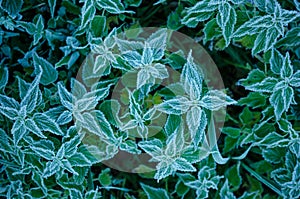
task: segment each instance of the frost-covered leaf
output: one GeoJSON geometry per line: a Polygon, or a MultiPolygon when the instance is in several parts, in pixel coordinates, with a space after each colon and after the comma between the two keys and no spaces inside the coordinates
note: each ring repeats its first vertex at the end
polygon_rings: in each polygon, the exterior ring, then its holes
{"type": "Polygon", "coordinates": [[[122,2],[119,0],[111,1],[113,0],[97,0],[96,2],[97,6],[98,6],[103,9],[104,9],[108,12],[114,14],[131,13],[135,13],[132,11],[126,11],[124,6],[122,2]]]}
{"type": "Polygon", "coordinates": [[[0,151],[4,152],[4,153],[8,152],[6,153],[12,152],[13,148],[12,145],[12,141],[10,137],[8,135],[4,130],[0,128],[0,151]]]}
{"type": "Polygon", "coordinates": [[[11,132],[13,135],[13,139],[16,146],[22,138],[23,140],[23,138],[28,131],[27,130],[25,126],[24,121],[20,120],[16,120],[12,127],[11,132]]]}
{"type": "MultiPolygon", "coordinates": [[[[257,16],[252,18],[239,27],[234,34],[234,37],[242,37],[248,35],[256,35],[256,37],[252,51],[252,55],[254,55],[261,52],[261,51],[266,52],[272,48],[275,44],[280,36],[284,36],[284,29],[289,23],[293,21],[299,16],[296,12],[283,9],[281,7],[276,1],[271,1],[274,3],[267,3],[265,4],[261,2],[257,1],[256,2],[259,8],[270,14],[262,16],[257,16]]],[[[270,0],[265,2],[271,2],[270,0]]]]}
{"type": "Polygon", "coordinates": [[[72,94],[68,91],[67,90],[62,83],[63,82],[60,82],[56,85],[58,85],[58,94],[61,102],[63,106],[70,110],[72,110],[73,104],[73,98],[72,94]]]}
{"type": "Polygon", "coordinates": [[[233,35],[235,25],[237,20],[237,18],[235,10],[230,4],[226,2],[226,3],[219,4],[218,11],[219,9],[219,12],[216,19],[218,24],[222,30],[222,34],[224,38],[226,43],[225,45],[226,47],[230,44],[232,33],[233,35]]]}
{"type": "Polygon", "coordinates": [[[206,164],[207,161],[203,161],[197,176],[199,178],[195,180],[191,177],[185,176],[186,179],[182,179],[184,183],[184,184],[193,189],[196,189],[197,198],[206,198],[208,197],[209,189],[217,189],[217,186],[221,178],[220,176],[217,176],[214,170],[214,169],[207,165],[206,164]]]}
{"type": "Polygon", "coordinates": [[[17,110],[13,108],[0,106],[0,113],[5,116],[11,120],[16,120],[19,115],[19,114],[18,110],[17,110]]]}
{"type": "Polygon", "coordinates": [[[276,43],[277,39],[279,36],[278,29],[277,31],[276,27],[270,27],[272,28],[268,28],[267,31],[263,31],[259,33],[254,43],[254,46],[252,50],[252,55],[258,54],[259,53],[263,51],[264,52],[266,52],[273,47],[274,44],[276,43]]]}
{"type": "Polygon", "coordinates": [[[19,95],[22,100],[25,96],[27,92],[30,87],[30,83],[28,83],[19,77],[17,77],[18,81],[19,95]]]}
{"type": "Polygon", "coordinates": [[[272,17],[268,15],[264,15],[266,16],[257,16],[252,18],[239,27],[234,34],[235,37],[242,37],[246,35],[252,35],[258,33],[259,30],[263,28],[267,28],[271,27],[272,23],[272,17]]]}
{"type": "Polygon", "coordinates": [[[96,9],[93,2],[89,0],[87,0],[84,5],[81,11],[81,26],[80,24],[81,29],[85,28],[90,21],[92,20],[95,15],[96,11],[96,9]]]}
{"type": "Polygon", "coordinates": [[[195,172],[196,170],[196,168],[189,162],[187,160],[183,158],[177,158],[174,163],[174,165],[173,165],[176,170],[186,172],[195,172]]]}
{"type": "Polygon", "coordinates": [[[72,112],[68,111],[65,111],[61,114],[60,114],[56,121],[59,125],[64,125],[72,121],[73,117],[72,112]]]}
{"type": "Polygon", "coordinates": [[[276,44],[276,46],[284,46],[289,48],[295,46],[299,46],[300,44],[300,36],[299,31],[300,33],[300,27],[294,27],[288,31],[283,38],[280,39],[276,44]]]}
{"type": "Polygon", "coordinates": [[[198,107],[193,107],[187,114],[186,121],[190,131],[193,144],[195,145],[193,146],[198,146],[201,141],[202,140],[205,133],[205,129],[207,125],[207,118],[205,112],[198,107]]]}
{"type": "Polygon", "coordinates": [[[45,158],[47,160],[52,160],[55,156],[55,152],[54,154],[53,147],[54,149],[53,145],[51,145],[53,143],[40,142],[39,143],[35,143],[34,145],[30,147],[35,153],[43,158],[45,158]],[[50,147],[49,146],[50,143],[50,147]]]}
{"type": "Polygon", "coordinates": [[[29,89],[28,89],[26,94],[22,100],[20,105],[21,107],[25,107],[26,105],[26,111],[29,113],[33,112],[38,102],[37,102],[39,95],[39,85],[42,74],[42,71],[39,72],[41,73],[39,73],[31,84],[29,89]]]}
{"type": "Polygon", "coordinates": [[[9,0],[1,0],[0,2],[1,8],[7,12],[10,16],[15,17],[18,15],[21,10],[22,7],[24,2],[22,1],[24,0],[17,0],[13,1],[9,0]]]}
{"type": "Polygon", "coordinates": [[[262,139],[259,143],[259,145],[264,146],[268,148],[281,147],[285,147],[288,143],[288,139],[281,135],[275,132],[271,132],[273,133],[270,133],[262,139]]]}
{"type": "Polygon", "coordinates": [[[54,14],[56,6],[56,0],[48,0],[48,2],[50,9],[51,17],[54,18],[54,14]]]}
{"type": "Polygon", "coordinates": [[[228,96],[223,92],[218,90],[209,90],[201,100],[200,103],[201,106],[210,110],[217,110],[221,108],[222,107],[229,105],[236,104],[237,102],[228,96]]]}
{"type": "Polygon", "coordinates": [[[30,117],[29,119],[26,119],[25,124],[26,127],[28,131],[33,133],[38,136],[42,138],[46,138],[46,136],[42,133],[40,129],[34,121],[34,119],[33,121],[30,117]]]}
{"type": "Polygon", "coordinates": [[[214,11],[219,7],[216,5],[209,5],[209,1],[205,0],[203,1],[197,2],[194,6],[186,9],[186,13],[188,13],[182,18],[181,22],[187,26],[192,28],[196,27],[199,22],[202,22],[208,20],[214,13],[214,11]]]}
{"type": "Polygon", "coordinates": [[[20,108],[20,104],[13,98],[11,98],[5,95],[0,94],[0,102],[1,106],[14,109],[19,110],[20,108]]]}
{"type": "Polygon", "coordinates": [[[180,115],[187,112],[190,107],[189,100],[185,97],[178,97],[173,99],[172,99],[164,102],[157,107],[158,109],[159,110],[168,114],[171,114],[180,115]]]}
{"type": "Polygon", "coordinates": [[[266,161],[273,164],[277,164],[281,162],[283,159],[283,155],[284,157],[285,152],[283,148],[275,147],[276,148],[271,148],[263,149],[262,154],[262,155],[266,161]]]}
{"type": "Polygon", "coordinates": [[[138,148],[138,146],[134,141],[130,140],[126,140],[126,141],[121,143],[120,148],[120,150],[126,151],[126,152],[134,154],[140,154],[141,152],[138,148]]]}
{"type": "Polygon", "coordinates": [[[74,166],[81,167],[91,166],[91,161],[82,153],[75,153],[75,154],[68,158],[68,162],[70,163],[70,166],[74,166]]]}
{"type": "Polygon", "coordinates": [[[245,105],[253,108],[257,108],[265,106],[266,102],[266,98],[267,98],[266,96],[258,92],[250,92],[247,97],[241,98],[238,102],[238,104],[243,105],[245,105]]]}
{"type": "Polygon", "coordinates": [[[300,87],[300,71],[296,71],[298,72],[294,73],[290,80],[290,83],[292,87],[300,87]]]}
{"type": "Polygon", "coordinates": [[[291,77],[293,74],[293,65],[292,67],[290,57],[288,52],[282,61],[282,65],[283,64],[280,71],[280,76],[283,78],[291,78],[291,77]]]}
{"type": "Polygon", "coordinates": [[[162,153],[163,146],[162,142],[158,139],[153,139],[149,141],[143,141],[138,143],[138,146],[143,149],[143,150],[154,158],[159,157],[162,153]]]}
{"type": "Polygon", "coordinates": [[[48,131],[56,135],[58,135],[63,136],[64,134],[57,123],[52,119],[45,114],[43,113],[36,113],[35,115],[34,113],[33,119],[36,124],[40,129],[44,131],[48,131]]]}
{"type": "Polygon", "coordinates": [[[7,85],[8,81],[8,74],[9,76],[8,68],[6,67],[2,67],[4,68],[0,68],[0,90],[2,90],[7,85]]]}
{"type": "Polygon", "coordinates": [[[145,184],[141,183],[140,184],[142,188],[146,194],[148,198],[149,199],[154,199],[158,198],[165,199],[169,199],[169,196],[167,192],[166,191],[166,190],[159,188],[155,188],[145,184]]]}
{"type": "Polygon", "coordinates": [[[76,100],[74,106],[74,111],[82,112],[92,110],[96,107],[97,103],[98,103],[96,99],[96,96],[90,96],[92,97],[87,97],[82,99],[76,100]]]}
{"type": "Polygon", "coordinates": [[[231,167],[225,172],[225,176],[226,176],[229,182],[233,187],[235,190],[238,189],[242,182],[242,178],[240,174],[240,163],[237,164],[231,167]]]}
{"type": "Polygon", "coordinates": [[[58,162],[59,161],[55,159],[52,161],[50,161],[46,163],[46,166],[43,172],[43,178],[47,178],[53,175],[59,171],[60,169],[60,164],[62,163],[58,162]]]}
{"type": "Polygon", "coordinates": [[[65,157],[68,157],[66,158],[73,156],[76,152],[78,148],[78,146],[81,142],[81,139],[79,135],[76,136],[70,140],[64,143],[64,149],[65,157]]]}
{"type": "Polygon", "coordinates": [[[190,51],[188,55],[186,64],[183,67],[183,69],[180,77],[180,81],[184,86],[185,92],[189,94],[192,100],[199,100],[201,96],[202,91],[203,73],[201,70],[200,66],[199,66],[195,63],[193,58],[192,55],[192,51],[190,51]]]}
{"type": "Polygon", "coordinates": [[[152,51],[152,54],[153,60],[158,61],[164,56],[164,52],[166,48],[167,43],[167,38],[168,34],[167,29],[162,28],[162,29],[159,30],[150,35],[146,42],[148,46],[152,51]]]}
{"type": "Polygon", "coordinates": [[[278,50],[274,49],[273,48],[272,55],[270,60],[270,64],[272,72],[278,75],[281,73],[281,69],[283,66],[284,57],[281,54],[278,50]]]}
{"type": "Polygon", "coordinates": [[[165,133],[166,131],[167,136],[169,136],[175,132],[175,131],[178,127],[178,126],[181,122],[181,117],[177,115],[169,115],[164,128],[165,128],[165,133]]]}
{"type": "Polygon", "coordinates": [[[69,191],[69,195],[71,199],[83,199],[83,197],[81,191],[78,190],[74,188],[72,189],[67,190],[69,191]]]}
{"type": "Polygon", "coordinates": [[[229,184],[228,186],[228,181],[226,178],[226,180],[222,187],[220,191],[220,197],[228,199],[236,199],[235,195],[233,193],[230,189],[229,184]]]}
{"type": "Polygon", "coordinates": [[[136,52],[138,50],[140,50],[144,48],[144,46],[142,42],[138,41],[132,41],[126,40],[116,37],[115,40],[117,45],[118,45],[119,50],[125,53],[126,52],[131,52],[129,51],[136,52]]]}
{"type": "Polygon", "coordinates": [[[289,108],[294,94],[293,93],[293,89],[289,87],[285,88],[287,89],[282,89],[274,91],[269,99],[271,104],[274,108],[274,112],[277,120],[279,120],[281,117],[284,111],[287,111],[289,108]]]}
{"type": "Polygon", "coordinates": [[[53,65],[43,58],[38,56],[35,52],[33,55],[33,61],[35,69],[35,73],[38,74],[42,72],[42,75],[40,80],[41,84],[46,85],[50,85],[48,84],[52,83],[57,80],[58,76],[58,72],[57,71],[53,66],[53,65]],[[42,71],[39,70],[43,69],[42,70],[42,71]]]}

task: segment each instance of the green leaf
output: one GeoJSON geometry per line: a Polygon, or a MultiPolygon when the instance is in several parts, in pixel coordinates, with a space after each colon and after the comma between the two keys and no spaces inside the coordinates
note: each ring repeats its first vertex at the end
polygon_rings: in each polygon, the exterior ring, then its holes
{"type": "Polygon", "coordinates": [[[141,183],[140,184],[142,188],[146,194],[148,198],[149,199],[158,199],[156,198],[165,199],[169,199],[169,197],[166,191],[166,190],[159,188],[155,188],[145,184],[141,183]]]}
{"type": "Polygon", "coordinates": [[[16,120],[12,127],[11,131],[13,135],[14,144],[17,145],[22,138],[23,140],[23,138],[27,132],[27,130],[25,126],[24,121],[20,120],[16,120]]]}
{"type": "Polygon", "coordinates": [[[228,181],[226,178],[226,180],[222,187],[220,191],[220,197],[228,199],[236,199],[235,195],[233,193],[230,189],[229,184],[228,186],[228,181]]]}
{"type": "Polygon", "coordinates": [[[177,181],[175,188],[176,194],[180,196],[182,196],[186,195],[189,190],[190,190],[189,187],[188,187],[185,185],[184,184],[182,181],[177,181]]]}
{"type": "Polygon", "coordinates": [[[12,143],[11,139],[4,130],[0,128],[0,151],[1,151],[5,153],[9,153],[13,151],[13,148],[11,144],[12,143]]]}
{"type": "Polygon", "coordinates": [[[227,171],[226,169],[225,175],[227,178],[229,183],[233,186],[233,190],[237,190],[240,186],[242,183],[242,178],[240,174],[240,162],[237,163],[239,164],[236,164],[228,169],[227,171]]]}
{"type": "Polygon", "coordinates": [[[34,119],[33,121],[30,117],[29,119],[26,119],[25,124],[26,127],[28,131],[29,131],[42,138],[47,138],[41,131],[34,121],[34,119]]]}
{"type": "Polygon", "coordinates": [[[266,103],[266,98],[268,98],[264,95],[258,92],[250,92],[247,97],[242,98],[238,101],[239,105],[247,105],[245,106],[251,107],[255,109],[256,108],[264,107],[266,103]]]}
{"type": "Polygon", "coordinates": [[[288,31],[284,37],[279,40],[276,44],[276,47],[281,47],[283,46],[288,48],[295,47],[300,45],[300,36],[299,31],[300,33],[300,27],[293,27],[292,29],[288,30],[288,31]]]}
{"type": "Polygon", "coordinates": [[[23,0],[13,0],[15,1],[7,0],[2,0],[0,1],[1,7],[2,9],[6,11],[9,15],[13,17],[13,18],[17,16],[21,10],[23,4],[23,0]]]}
{"type": "Polygon", "coordinates": [[[46,159],[47,160],[52,160],[55,156],[54,151],[48,148],[47,146],[43,145],[42,146],[42,142],[38,143],[36,143],[32,146],[30,148],[39,156],[46,159]]]}
{"type": "Polygon", "coordinates": [[[293,89],[290,87],[288,87],[284,89],[277,90],[274,92],[272,94],[269,100],[270,100],[270,104],[274,107],[274,111],[276,118],[276,120],[279,120],[281,117],[283,113],[283,112],[288,110],[292,101],[294,93],[293,89]]]}
{"type": "Polygon", "coordinates": [[[43,58],[38,56],[35,52],[33,55],[33,60],[35,69],[35,73],[37,74],[41,72],[40,70],[42,69],[42,74],[40,82],[44,85],[48,85],[52,83],[57,80],[58,76],[58,72],[57,71],[53,66],[53,65],[43,58]]]}
{"type": "Polygon", "coordinates": [[[79,135],[78,135],[74,137],[70,140],[64,143],[63,147],[64,147],[65,158],[66,156],[67,158],[73,156],[76,152],[78,148],[78,146],[81,142],[81,139],[79,135]]]}
{"type": "Polygon", "coordinates": [[[182,27],[181,21],[180,20],[180,16],[179,11],[182,9],[179,9],[179,7],[175,10],[177,11],[174,11],[170,14],[169,15],[167,21],[167,27],[172,30],[177,30],[182,27]]]}
{"type": "Polygon", "coordinates": [[[107,31],[106,30],[106,18],[105,16],[95,15],[92,20],[90,26],[90,28],[92,32],[95,37],[99,37],[104,36],[104,35],[107,31]]]}
{"type": "Polygon", "coordinates": [[[17,110],[13,108],[6,107],[0,106],[0,113],[5,116],[11,120],[16,120],[19,115],[19,114],[18,110],[17,110]]]}
{"type": "Polygon", "coordinates": [[[218,90],[209,90],[201,100],[200,103],[201,106],[210,110],[217,110],[228,105],[232,105],[237,103],[236,101],[231,98],[223,92],[218,90]]]}
{"type": "Polygon", "coordinates": [[[262,51],[266,48],[267,36],[268,36],[267,31],[263,31],[259,33],[254,43],[254,46],[252,50],[252,55],[254,55],[261,52],[262,51]]]}
{"type": "Polygon", "coordinates": [[[8,82],[8,78],[9,74],[8,69],[7,67],[1,67],[0,70],[0,90],[4,89],[8,82]]]}
{"type": "Polygon", "coordinates": [[[110,170],[111,169],[107,168],[103,170],[102,170],[98,177],[98,179],[101,185],[105,187],[108,186],[110,186],[112,183],[112,176],[110,174],[110,170]]]}
{"type": "Polygon", "coordinates": [[[273,164],[277,164],[281,162],[282,160],[283,162],[283,158],[285,154],[285,150],[284,148],[274,147],[276,148],[271,148],[263,149],[262,154],[262,155],[266,161],[267,161],[273,164]]]}
{"type": "Polygon", "coordinates": [[[29,88],[26,93],[26,94],[22,100],[20,105],[21,107],[25,107],[26,105],[26,112],[29,113],[33,112],[33,111],[38,103],[39,91],[39,84],[41,79],[42,73],[42,71],[39,72],[41,73],[39,73],[31,84],[29,88]]]}
{"type": "Polygon", "coordinates": [[[73,110],[73,95],[66,89],[62,83],[63,82],[60,82],[56,85],[58,85],[58,94],[62,105],[68,109],[71,110],[73,110]]]}
{"type": "Polygon", "coordinates": [[[45,131],[48,131],[56,135],[58,135],[63,136],[64,134],[57,123],[52,119],[45,114],[43,113],[36,113],[35,115],[34,113],[33,119],[37,126],[41,129],[45,131]]]}
{"type": "Polygon", "coordinates": [[[217,22],[219,26],[220,26],[222,30],[222,34],[224,38],[226,43],[225,46],[227,47],[230,43],[232,35],[233,35],[234,29],[237,19],[236,13],[234,8],[229,5],[231,4],[227,3],[223,3],[225,4],[219,4],[219,12],[217,16],[217,22]]]}
{"type": "Polygon", "coordinates": [[[272,51],[272,55],[270,60],[270,64],[272,72],[278,75],[281,73],[281,69],[283,65],[284,58],[278,50],[274,49],[272,51]]]}
{"type": "Polygon", "coordinates": [[[108,12],[114,14],[131,13],[135,13],[132,11],[126,11],[124,6],[120,0],[114,0],[116,1],[108,0],[97,0],[96,2],[97,6],[98,6],[103,9],[104,9],[108,12]]]}
{"type": "Polygon", "coordinates": [[[270,133],[259,142],[260,147],[261,146],[264,146],[268,148],[281,147],[286,147],[289,141],[288,139],[281,135],[275,132],[271,132],[273,133],[270,133]]]}
{"type": "Polygon", "coordinates": [[[94,6],[92,1],[88,0],[89,1],[86,1],[81,11],[81,22],[80,29],[84,29],[90,21],[94,18],[96,11],[95,6],[94,6]]]}
{"type": "Polygon", "coordinates": [[[289,53],[286,53],[286,55],[282,61],[283,64],[280,71],[280,76],[283,78],[291,78],[291,77],[293,74],[293,65],[292,67],[289,53]]]}
{"type": "Polygon", "coordinates": [[[51,17],[54,18],[54,14],[56,5],[56,0],[48,0],[48,2],[50,9],[51,17]]]}
{"type": "Polygon", "coordinates": [[[213,40],[213,39],[218,37],[222,35],[219,31],[219,27],[217,23],[217,20],[214,18],[212,19],[208,22],[205,25],[204,30],[203,28],[204,36],[205,36],[204,39],[204,43],[207,43],[209,41],[213,40]]]}
{"type": "MultiPolygon", "coordinates": [[[[78,152],[76,153],[67,159],[70,165],[70,167],[88,167],[92,165],[91,161],[82,153],[78,152]]],[[[93,158],[96,158],[94,155],[93,158]]]]}
{"type": "Polygon", "coordinates": [[[165,131],[168,137],[175,132],[175,131],[178,127],[181,122],[181,117],[177,115],[169,115],[167,120],[166,123],[165,127],[165,131]]]}
{"type": "Polygon", "coordinates": [[[223,127],[222,130],[222,132],[231,137],[232,138],[238,138],[240,136],[241,130],[242,129],[230,127],[223,127]]]}
{"type": "Polygon", "coordinates": [[[199,22],[202,22],[208,20],[212,15],[213,17],[214,12],[217,8],[219,6],[215,5],[208,5],[208,1],[204,0],[206,1],[202,1],[198,2],[192,7],[186,9],[186,15],[182,18],[181,22],[185,25],[192,28],[195,28],[199,22]]]}
{"type": "Polygon", "coordinates": [[[260,83],[264,80],[266,76],[265,76],[264,72],[258,69],[253,69],[255,70],[251,70],[246,79],[243,79],[239,80],[237,84],[246,87],[259,84],[260,83]]]}
{"type": "Polygon", "coordinates": [[[46,163],[46,166],[43,172],[43,177],[46,178],[47,178],[53,175],[59,171],[60,169],[60,162],[57,162],[59,161],[55,159],[52,161],[50,161],[46,163]]]}

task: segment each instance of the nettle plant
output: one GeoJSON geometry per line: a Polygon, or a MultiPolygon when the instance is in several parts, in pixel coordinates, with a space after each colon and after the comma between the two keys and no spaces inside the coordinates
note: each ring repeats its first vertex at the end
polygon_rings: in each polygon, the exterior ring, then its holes
{"type": "Polygon", "coordinates": [[[131,0],[47,0],[0,0],[0,196],[7,198],[143,198],[300,198],[300,140],[299,136],[300,64],[300,4],[299,0],[165,0],[153,1],[131,0]],[[199,52],[190,46],[186,49],[185,40],[173,41],[172,36],[177,31],[182,32],[204,46],[216,63],[222,75],[226,89],[217,89],[210,84],[214,77],[206,74],[212,68],[199,62],[199,52]],[[161,27],[147,32],[142,27],[161,27]],[[178,45],[178,51],[169,50],[174,44],[178,45]]]}

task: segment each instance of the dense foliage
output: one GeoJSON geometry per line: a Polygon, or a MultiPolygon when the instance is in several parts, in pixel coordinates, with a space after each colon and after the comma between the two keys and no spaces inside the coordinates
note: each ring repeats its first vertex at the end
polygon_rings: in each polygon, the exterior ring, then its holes
{"type": "Polygon", "coordinates": [[[8,198],[124,198],[128,199],[141,198],[161,199],[178,198],[256,198],[300,198],[300,192],[300,74],[300,0],[149,0],[0,0],[0,196],[8,198]],[[217,65],[227,89],[215,89],[210,87],[192,50],[171,52],[167,51],[172,31],[178,31],[190,37],[205,48],[217,65]],[[214,113],[219,111],[224,114],[225,120],[219,139],[217,139],[214,113]],[[146,155],[152,164],[133,167],[135,158],[142,154],[146,155]],[[150,34],[140,37],[140,27],[159,27],[150,34]],[[115,165],[109,161],[120,153],[128,155],[115,165]],[[169,86],[161,86],[165,80],[169,86]],[[170,73],[177,70],[177,76],[170,73]]]}

